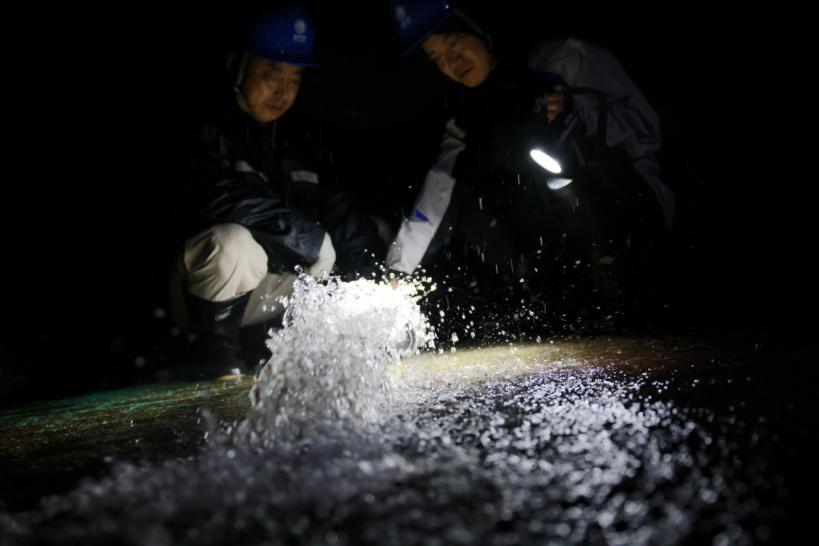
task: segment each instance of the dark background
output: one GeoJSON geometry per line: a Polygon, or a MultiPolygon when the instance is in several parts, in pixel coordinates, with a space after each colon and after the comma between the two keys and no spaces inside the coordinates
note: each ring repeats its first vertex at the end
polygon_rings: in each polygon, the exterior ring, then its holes
{"type": "MultiPolygon", "coordinates": [[[[173,339],[164,294],[176,197],[163,170],[178,130],[197,118],[214,101],[235,25],[249,6],[230,3],[171,7],[132,3],[86,10],[50,9],[9,19],[19,27],[7,47],[11,53],[6,72],[8,114],[5,191],[2,327],[0,334],[0,404],[119,386],[140,377],[141,370],[162,365],[173,339]]],[[[678,197],[677,265],[668,299],[670,312],[658,329],[682,333],[748,328],[762,336],[798,336],[806,344],[814,311],[811,167],[799,148],[801,123],[800,87],[787,78],[797,57],[774,46],[797,52],[798,16],[738,13],[718,14],[689,5],[653,12],[604,9],[584,4],[533,7],[531,2],[465,3],[478,20],[491,22],[497,41],[523,56],[537,41],[574,35],[611,48],[661,116],[664,132],[662,163],[678,197]]],[[[411,153],[429,133],[425,115],[438,96],[441,80],[420,55],[402,61],[385,2],[313,3],[311,7],[318,32],[322,70],[306,78],[296,113],[325,121],[339,142],[339,171],[351,180],[384,191],[379,182],[394,165],[424,170],[411,153]]]]}

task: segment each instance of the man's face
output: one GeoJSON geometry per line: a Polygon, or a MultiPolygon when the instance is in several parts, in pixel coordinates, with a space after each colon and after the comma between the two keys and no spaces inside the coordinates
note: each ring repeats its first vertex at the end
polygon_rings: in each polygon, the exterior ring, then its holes
{"type": "Polygon", "coordinates": [[[299,91],[303,69],[298,66],[280,63],[276,63],[252,55],[248,61],[242,86],[243,95],[250,109],[249,113],[254,120],[263,124],[270,123],[280,118],[293,104],[299,91]]]}
{"type": "Polygon", "coordinates": [[[476,36],[461,32],[455,32],[444,34],[433,34],[423,42],[423,48],[429,57],[448,78],[467,87],[473,88],[483,83],[487,78],[493,67],[494,58],[487,45],[484,41],[476,36]]]}

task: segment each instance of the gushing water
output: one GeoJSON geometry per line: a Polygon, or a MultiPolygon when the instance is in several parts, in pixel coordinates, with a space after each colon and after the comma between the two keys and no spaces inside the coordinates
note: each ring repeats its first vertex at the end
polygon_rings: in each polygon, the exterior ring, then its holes
{"type": "Polygon", "coordinates": [[[307,430],[337,425],[347,420],[371,421],[379,408],[388,398],[393,385],[386,371],[387,364],[433,344],[431,330],[417,303],[421,293],[420,284],[403,283],[394,288],[367,280],[343,282],[331,278],[321,282],[304,275],[297,282],[286,312],[283,329],[274,333],[268,343],[272,356],[261,370],[251,391],[252,407],[250,414],[237,431],[237,438],[255,444],[289,440],[303,436],[307,430]]]}
{"type": "Polygon", "coordinates": [[[285,327],[269,339],[274,355],[261,371],[251,393],[252,406],[246,419],[228,434],[211,434],[217,440],[196,457],[153,464],[118,464],[106,479],[87,481],[71,493],[46,499],[37,511],[19,514],[0,513],[0,543],[257,544],[620,544],[625,545],[693,543],[748,544],[768,534],[777,477],[766,478],[766,451],[742,443],[765,433],[760,426],[701,408],[681,406],[663,397],[668,382],[550,345],[510,346],[404,358],[431,344],[431,332],[417,305],[418,289],[407,284],[396,289],[366,281],[350,283],[302,278],[288,304],[285,327]]]}

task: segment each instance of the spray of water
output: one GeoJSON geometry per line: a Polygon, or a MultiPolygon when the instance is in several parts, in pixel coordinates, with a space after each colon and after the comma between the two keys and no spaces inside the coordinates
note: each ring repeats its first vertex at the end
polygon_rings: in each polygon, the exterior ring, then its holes
{"type": "Polygon", "coordinates": [[[418,306],[418,285],[403,284],[396,289],[368,281],[314,280],[304,276],[287,303],[285,326],[268,340],[274,355],[257,376],[249,415],[232,434],[195,457],[152,464],[119,464],[105,479],[88,481],[69,494],[46,499],[38,510],[19,514],[0,513],[0,544],[9,543],[98,544],[361,544],[406,543],[556,544],[575,543],[630,545],[696,543],[747,544],[770,533],[763,510],[775,496],[776,478],[767,479],[766,453],[742,443],[765,431],[730,414],[724,424],[714,412],[664,399],[668,385],[621,362],[615,366],[550,344],[450,352],[392,363],[431,345],[432,333],[418,306]],[[764,524],[753,531],[746,520],[760,513],[764,524]]]}
{"type": "Polygon", "coordinates": [[[433,345],[433,333],[418,305],[423,289],[420,283],[403,283],[395,287],[363,279],[345,283],[333,277],[319,280],[303,275],[295,285],[293,294],[286,305],[284,328],[274,333],[267,343],[273,355],[260,371],[251,392],[252,409],[248,417],[237,429],[236,438],[241,442],[267,446],[277,442],[297,440],[311,430],[339,427],[352,420],[358,423],[372,420],[377,414],[378,407],[388,399],[394,384],[386,372],[386,365],[433,345]]]}

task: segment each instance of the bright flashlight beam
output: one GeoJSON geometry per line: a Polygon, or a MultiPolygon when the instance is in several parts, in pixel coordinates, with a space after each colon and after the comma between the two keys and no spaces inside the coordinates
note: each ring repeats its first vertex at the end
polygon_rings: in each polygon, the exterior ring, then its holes
{"type": "Polygon", "coordinates": [[[531,158],[539,165],[546,170],[555,174],[561,174],[562,169],[558,161],[553,158],[540,149],[531,149],[530,154],[531,158]]]}
{"type": "Polygon", "coordinates": [[[552,190],[558,190],[567,186],[572,183],[572,179],[568,178],[552,177],[547,180],[547,186],[552,190]]]}

